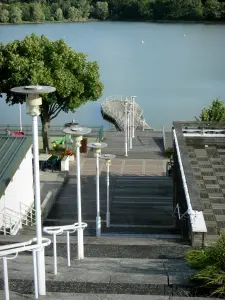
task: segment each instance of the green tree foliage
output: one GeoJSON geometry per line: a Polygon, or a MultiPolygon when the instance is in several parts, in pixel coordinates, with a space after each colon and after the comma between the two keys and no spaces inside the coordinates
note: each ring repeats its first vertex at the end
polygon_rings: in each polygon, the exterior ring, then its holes
{"type": "Polygon", "coordinates": [[[106,2],[99,2],[99,0],[96,4],[95,11],[95,15],[97,19],[105,20],[108,16],[109,14],[108,3],[106,2]]]}
{"type": "Polygon", "coordinates": [[[99,67],[97,62],[89,62],[86,55],[82,53],[77,53],[62,40],[51,41],[44,36],[39,37],[34,34],[27,36],[24,40],[11,42],[6,45],[0,44],[0,93],[6,93],[6,100],[9,105],[18,103],[22,103],[26,100],[23,95],[18,95],[10,93],[10,89],[15,86],[34,85],[48,85],[56,87],[56,92],[48,95],[42,95],[43,101],[41,108],[42,133],[44,149],[48,148],[48,132],[51,120],[55,118],[62,111],[67,112],[71,111],[73,112],[79,107],[89,101],[95,101],[102,95],[103,85],[100,81],[99,67]]]}
{"type": "Polygon", "coordinates": [[[45,20],[45,16],[43,12],[42,7],[39,3],[34,3],[31,7],[31,16],[33,21],[36,22],[43,22],[45,20]]]}
{"type": "Polygon", "coordinates": [[[22,10],[18,7],[13,5],[11,6],[10,7],[9,14],[9,18],[11,23],[21,23],[22,21],[22,10]]]}
{"type": "Polygon", "coordinates": [[[225,107],[223,102],[218,98],[215,100],[213,100],[212,104],[208,107],[204,107],[199,117],[199,120],[202,121],[217,121],[215,122],[224,121],[225,119],[225,107]]]}
{"type": "Polygon", "coordinates": [[[0,12],[0,22],[5,23],[9,22],[9,11],[8,10],[4,8],[5,9],[1,9],[0,12]]]}
{"type": "Polygon", "coordinates": [[[73,6],[69,8],[68,13],[68,19],[71,21],[76,21],[80,19],[81,17],[81,12],[78,10],[80,9],[78,9],[73,6]]]}
{"type": "Polygon", "coordinates": [[[55,13],[55,19],[58,21],[62,21],[63,20],[63,16],[62,9],[61,8],[57,8],[56,12],[55,13]]]}
{"type": "Polygon", "coordinates": [[[207,0],[205,4],[204,14],[205,14],[206,19],[211,20],[213,20],[220,19],[221,15],[221,5],[219,1],[215,0],[207,0]]]}
{"type": "MultiPolygon", "coordinates": [[[[22,10],[22,21],[30,21],[41,22],[45,20],[55,20],[59,21],[68,20],[73,21],[86,20],[89,18],[96,18],[102,20],[108,19],[117,20],[150,20],[159,21],[173,20],[177,21],[208,20],[212,21],[225,20],[225,0],[101,0],[38,0],[3,0],[3,4],[4,8],[10,11],[12,7],[16,7],[22,10]]],[[[16,23],[18,22],[18,17],[9,17],[9,21],[16,23]]]]}
{"type": "Polygon", "coordinates": [[[203,250],[191,250],[185,254],[185,258],[188,262],[191,268],[198,270],[191,278],[193,280],[201,286],[206,288],[204,289],[210,288],[212,292],[211,295],[222,296],[223,299],[225,295],[225,235],[223,234],[215,244],[203,250]]]}

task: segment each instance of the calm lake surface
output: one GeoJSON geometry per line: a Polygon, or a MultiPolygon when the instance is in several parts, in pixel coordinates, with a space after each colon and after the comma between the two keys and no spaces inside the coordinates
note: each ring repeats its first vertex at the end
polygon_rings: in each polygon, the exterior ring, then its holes
{"type": "MultiPolygon", "coordinates": [[[[61,125],[75,117],[80,123],[87,125],[102,125],[107,126],[107,122],[103,121],[100,112],[100,105],[109,95],[137,95],[137,101],[144,110],[144,117],[153,128],[160,129],[164,125],[167,129],[171,128],[173,120],[192,120],[199,115],[203,106],[210,104],[212,100],[218,97],[225,101],[225,60],[224,56],[225,42],[225,25],[177,24],[163,24],[116,22],[88,22],[84,23],[71,23],[11,25],[0,25],[0,41],[6,43],[15,39],[22,39],[33,32],[39,35],[43,34],[53,40],[63,38],[75,51],[87,53],[89,60],[97,60],[100,66],[101,79],[105,86],[102,98],[96,102],[86,104],[77,111],[75,115],[71,113],[67,114],[61,113],[51,124],[61,125]]],[[[6,123],[19,124],[19,111],[18,106],[10,107],[5,104],[4,100],[0,100],[0,124],[6,123]]],[[[31,118],[25,114],[25,105],[23,109],[23,124],[31,123],[31,118]]]]}

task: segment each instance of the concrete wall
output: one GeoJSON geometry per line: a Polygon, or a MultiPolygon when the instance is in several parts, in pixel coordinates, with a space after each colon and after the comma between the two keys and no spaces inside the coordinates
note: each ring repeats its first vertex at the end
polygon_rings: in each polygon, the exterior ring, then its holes
{"type": "Polygon", "coordinates": [[[5,195],[2,196],[0,203],[0,213],[4,207],[10,209],[19,213],[20,211],[20,204],[21,202],[29,207],[34,201],[33,178],[32,156],[32,152],[31,147],[27,153],[20,165],[18,169],[14,175],[5,192],[5,195]]]}

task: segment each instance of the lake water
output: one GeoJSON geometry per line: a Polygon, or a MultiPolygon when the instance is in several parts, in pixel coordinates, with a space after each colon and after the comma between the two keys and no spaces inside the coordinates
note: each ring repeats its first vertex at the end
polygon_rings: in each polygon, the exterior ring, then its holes
{"type": "MultiPolygon", "coordinates": [[[[0,41],[6,43],[15,39],[22,39],[33,32],[39,35],[44,34],[50,39],[54,40],[62,38],[74,49],[88,54],[88,60],[97,60],[100,66],[101,79],[105,86],[102,98],[96,102],[86,104],[77,111],[75,116],[71,113],[67,114],[61,113],[51,124],[60,125],[75,118],[82,124],[107,126],[107,122],[102,120],[100,109],[100,104],[109,95],[137,95],[137,101],[144,110],[145,119],[153,128],[160,129],[163,125],[170,130],[173,120],[192,120],[199,115],[203,106],[210,104],[212,100],[218,97],[225,101],[225,61],[224,57],[225,41],[225,25],[177,24],[162,24],[119,22],[88,22],[84,23],[71,23],[11,25],[0,25],[0,41]]],[[[18,106],[10,107],[5,104],[4,100],[0,100],[0,124],[6,123],[19,124],[19,113],[18,106]]],[[[25,105],[23,109],[23,124],[31,123],[31,118],[25,114],[25,105]]]]}

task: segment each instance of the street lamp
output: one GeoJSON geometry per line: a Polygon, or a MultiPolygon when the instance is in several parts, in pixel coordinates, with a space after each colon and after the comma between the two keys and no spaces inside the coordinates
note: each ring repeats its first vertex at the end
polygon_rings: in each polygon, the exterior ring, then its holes
{"type": "Polygon", "coordinates": [[[99,143],[89,143],[87,146],[92,149],[95,150],[96,156],[96,208],[97,212],[96,219],[96,236],[99,237],[101,236],[101,226],[100,207],[100,202],[99,183],[99,160],[101,149],[106,147],[107,145],[106,143],[102,143],[98,142],[99,143]]]}
{"type": "Polygon", "coordinates": [[[116,156],[112,154],[104,154],[100,156],[100,158],[105,160],[105,162],[107,169],[107,204],[106,221],[106,227],[110,227],[110,215],[109,198],[109,168],[111,164],[111,160],[115,158],[116,156]]]}
{"type": "MultiPolygon", "coordinates": [[[[38,117],[40,114],[40,106],[42,103],[42,99],[38,94],[45,94],[53,92],[56,90],[54,87],[48,86],[40,86],[24,86],[12,88],[11,91],[12,92],[26,95],[27,113],[32,116],[33,124],[32,128],[33,132],[33,150],[34,172],[34,188],[35,206],[36,228],[36,232],[37,244],[42,244],[42,232],[41,211],[40,188],[39,158],[38,132],[38,117]]],[[[39,250],[41,251],[37,251],[37,271],[38,289],[39,295],[46,295],[45,270],[45,263],[44,250],[43,248],[39,250]]]]}
{"type": "Polygon", "coordinates": [[[130,123],[129,121],[130,125],[130,127],[129,130],[130,128],[129,135],[130,145],[130,149],[132,149],[132,125],[133,127],[132,122],[132,103],[130,103],[130,115],[129,113],[130,119],[130,123]]]}
{"type": "Polygon", "coordinates": [[[125,156],[128,156],[127,151],[128,153],[128,149],[127,136],[127,124],[128,126],[127,121],[127,112],[128,104],[128,100],[126,99],[124,103],[125,107],[125,114],[124,125],[125,141],[125,156]]]}
{"type": "Polygon", "coordinates": [[[90,134],[91,130],[90,128],[80,127],[66,127],[63,131],[64,133],[72,135],[74,137],[76,152],[76,170],[77,190],[77,206],[78,224],[79,228],[77,230],[77,241],[78,245],[77,250],[77,256],[79,260],[84,258],[84,253],[83,232],[82,223],[81,192],[80,169],[80,151],[81,141],[84,135],[90,134]]]}
{"type": "Polygon", "coordinates": [[[132,126],[133,124],[132,129],[132,137],[134,138],[135,137],[134,133],[135,129],[135,122],[134,124],[135,120],[135,100],[136,96],[132,96],[131,98],[132,102],[132,120],[133,118],[132,122],[132,126]]]}

